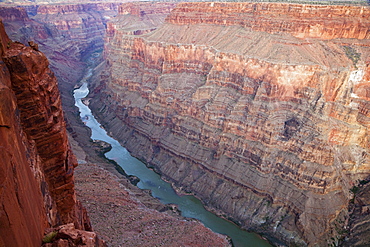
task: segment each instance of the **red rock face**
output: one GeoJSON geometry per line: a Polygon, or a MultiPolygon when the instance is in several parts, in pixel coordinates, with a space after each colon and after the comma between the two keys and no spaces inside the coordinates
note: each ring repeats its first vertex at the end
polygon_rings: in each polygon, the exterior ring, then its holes
{"type": "MultiPolygon", "coordinates": [[[[343,228],[348,216],[347,205],[352,196],[349,191],[356,182],[366,178],[370,174],[368,129],[369,125],[368,102],[370,44],[369,29],[370,12],[368,7],[328,6],[264,3],[185,3],[177,5],[165,18],[159,10],[158,20],[159,26],[152,25],[149,31],[135,33],[132,17],[145,12],[145,5],[121,7],[121,14],[109,24],[111,36],[105,50],[109,68],[102,84],[97,88],[91,105],[109,130],[124,143],[133,154],[153,165],[169,180],[187,190],[194,192],[212,207],[232,217],[247,228],[263,232],[287,243],[326,245],[341,234],[335,229],[343,228]]],[[[154,19],[155,13],[148,11],[148,17],[142,15],[136,22],[137,30],[147,30],[147,20],[154,19]]]]}
{"type": "Polygon", "coordinates": [[[1,210],[0,241],[1,245],[10,246],[39,246],[46,227],[56,226],[61,224],[72,223],[79,229],[91,230],[86,213],[80,204],[76,204],[74,185],[73,170],[77,164],[74,156],[69,147],[57,83],[55,76],[48,67],[48,60],[40,51],[16,42],[12,42],[6,35],[2,23],[0,23],[1,76],[0,92],[1,96],[0,111],[1,168],[0,179],[1,210]]]}
{"type": "Polygon", "coordinates": [[[17,98],[18,106],[20,110],[21,123],[26,133],[30,139],[34,140],[37,150],[43,162],[43,168],[52,196],[56,202],[62,223],[70,222],[73,218],[73,210],[75,202],[73,186],[73,167],[77,165],[75,158],[69,149],[59,92],[56,79],[48,67],[48,61],[42,53],[25,46],[19,43],[12,43],[8,51],[5,52],[3,58],[11,74],[12,88],[17,98]]]}
{"type": "MultiPolygon", "coordinates": [[[[40,240],[43,234],[43,230],[47,225],[47,219],[44,209],[43,197],[40,191],[42,176],[38,155],[34,153],[34,148],[27,138],[21,127],[20,122],[16,98],[11,88],[10,74],[2,59],[0,65],[1,69],[0,78],[0,138],[1,142],[0,153],[0,201],[1,205],[0,216],[0,246],[35,246],[40,245],[40,240]],[[35,177],[41,175],[40,180],[36,180],[35,177]]],[[[6,35],[1,22],[0,23],[0,54],[3,55],[10,41],[6,35]]]]}
{"type": "MultiPolygon", "coordinates": [[[[63,97],[67,97],[67,92],[69,92],[82,76],[86,66],[85,61],[92,53],[101,51],[103,47],[103,41],[105,33],[105,22],[112,16],[116,15],[119,3],[91,3],[89,4],[39,5],[31,6],[26,6],[18,8],[10,7],[0,7],[0,16],[3,20],[8,34],[13,40],[18,40],[25,44],[29,41],[34,41],[39,44],[39,48],[48,58],[52,69],[58,78],[63,97]],[[28,17],[27,12],[31,13],[28,17]],[[74,71],[74,73],[69,72],[74,71]]],[[[67,99],[72,102],[74,101],[67,99]]]]}
{"type": "MultiPolygon", "coordinates": [[[[5,18],[4,24],[8,34],[13,40],[18,40],[25,44],[29,41],[35,41],[39,46],[39,50],[43,52],[47,57],[50,63],[50,67],[58,79],[62,99],[62,103],[66,113],[67,127],[77,121],[76,114],[73,97],[71,93],[74,87],[84,75],[87,65],[91,66],[94,62],[98,63],[101,58],[101,52],[103,48],[105,23],[111,17],[116,15],[119,3],[91,3],[89,4],[69,4],[59,5],[25,6],[21,8],[0,7],[0,18],[5,18]],[[18,17],[13,20],[7,17],[10,13],[15,16],[19,13],[28,18],[22,18],[18,17]],[[29,17],[26,13],[30,13],[29,17]]],[[[79,136],[84,133],[78,133],[79,136]]]]}

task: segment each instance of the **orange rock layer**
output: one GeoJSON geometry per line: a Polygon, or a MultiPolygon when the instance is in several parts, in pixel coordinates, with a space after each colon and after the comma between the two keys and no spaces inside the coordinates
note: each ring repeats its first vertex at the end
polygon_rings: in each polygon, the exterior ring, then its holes
{"type": "Polygon", "coordinates": [[[343,228],[348,216],[348,202],[352,196],[349,191],[359,180],[366,179],[370,173],[368,128],[370,123],[369,82],[370,70],[369,7],[326,6],[268,3],[180,3],[165,18],[160,10],[156,26],[143,33],[134,31],[146,26],[147,20],[155,19],[155,13],[149,10],[146,16],[145,3],[133,9],[132,4],[122,6],[120,15],[110,23],[111,31],[105,51],[109,69],[100,86],[96,88],[91,104],[106,126],[136,156],[152,165],[169,180],[185,190],[194,192],[210,207],[233,218],[246,228],[264,233],[283,242],[307,245],[326,245],[342,236],[336,230],[343,228]]]}
{"type": "Polygon", "coordinates": [[[71,223],[81,230],[92,230],[85,209],[76,201],[73,172],[77,162],[69,147],[59,92],[55,76],[48,67],[48,61],[35,45],[31,48],[10,40],[5,33],[3,25],[0,21],[1,75],[0,94],[1,92],[0,121],[1,158],[0,199],[1,208],[0,241],[0,246],[40,246],[42,237],[46,228],[71,223]]]}
{"type": "MultiPolygon", "coordinates": [[[[40,190],[41,181],[37,182],[35,176],[40,168],[37,162],[37,157],[31,144],[25,145],[28,141],[20,125],[19,115],[15,114],[18,111],[16,98],[11,88],[11,83],[9,71],[1,59],[0,65],[1,69],[0,79],[0,137],[1,141],[0,154],[0,201],[1,205],[0,222],[0,246],[21,246],[22,244],[30,246],[35,246],[40,245],[40,240],[44,229],[47,225],[47,220],[43,206],[43,197],[40,190]],[[17,236],[23,236],[18,239],[17,236]],[[32,171],[29,167],[33,167],[32,171]]],[[[4,29],[0,27],[0,55],[3,56],[6,48],[10,41],[6,35],[4,29]]],[[[44,191],[48,188],[44,185],[44,191]]]]}
{"type": "Polygon", "coordinates": [[[359,7],[349,6],[326,6],[294,4],[272,3],[254,3],[250,2],[244,3],[215,3],[181,3],[177,7],[168,17],[166,22],[178,25],[209,24],[228,26],[234,25],[249,29],[271,33],[289,33],[296,37],[303,38],[315,38],[326,39],[345,38],[366,39],[370,39],[370,9],[366,6],[359,7]]]}

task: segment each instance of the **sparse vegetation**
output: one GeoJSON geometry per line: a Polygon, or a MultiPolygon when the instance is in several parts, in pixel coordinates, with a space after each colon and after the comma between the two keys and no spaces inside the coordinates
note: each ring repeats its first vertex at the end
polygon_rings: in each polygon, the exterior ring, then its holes
{"type": "MultiPolygon", "coordinates": [[[[362,186],[370,182],[370,180],[362,180],[358,183],[362,186]]],[[[369,0],[369,1],[370,1],[370,0],[369,0]]]]}
{"type": "Polygon", "coordinates": [[[53,231],[45,235],[43,239],[42,238],[43,243],[51,243],[58,233],[58,231],[53,231]]]}
{"type": "Polygon", "coordinates": [[[354,66],[357,70],[357,63],[359,60],[361,56],[361,54],[356,52],[357,51],[353,48],[349,46],[344,46],[343,48],[345,52],[347,57],[351,60],[352,60],[354,66]]]}
{"type": "Polygon", "coordinates": [[[355,196],[358,192],[359,190],[359,187],[355,186],[353,186],[350,190],[355,196]]]}

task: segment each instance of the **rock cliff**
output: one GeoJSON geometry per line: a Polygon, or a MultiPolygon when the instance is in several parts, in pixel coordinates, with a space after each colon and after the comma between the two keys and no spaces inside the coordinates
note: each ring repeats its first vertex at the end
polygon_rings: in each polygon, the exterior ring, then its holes
{"type": "MultiPolygon", "coordinates": [[[[6,34],[2,22],[0,22],[0,33],[1,77],[0,92],[1,96],[0,117],[1,162],[0,185],[0,202],[1,206],[0,215],[0,246],[40,246],[45,229],[70,223],[83,234],[92,230],[85,210],[77,200],[75,195],[73,171],[78,162],[69,147],[61,103],[56,78],[49,68],[48,60],[37,48],[36,44],[30,43],[31,47],[27,47],[20,43],[11,41],[6,34]]],[[[96,238],[91,240],[99,246],[104,246],[103,242],[96,238]]]]}
{"type": "Polygon", "coordinates": [[[88,66],[90,66],[101,59],[101,53],[103,48],[106,23],[111,17],[116,15],[118,7],[117,3],[91,3],[87,4],[39,5],[32,5],[20,7],[0,7],[0,18],[2,18],[7,32],[10,38],[14,40],[18,40],[25,44],[29,41],[34,41],[39,44],[39,49],[47,56],[50,63],[50,67],[58,79],[58,86],[60,91],[68,128],[72,133],[73,137],[82,137],[91,135],[87,129],[81,129],[74,131],[70,126],[78,126],[79,122],[77,110],[74,105],[74,100],[72,95],[72,91],[77,83],[81,80],[88,66]]]}
{"type": "Polygon", "coordinates": [[[167,4],[138,3],[121,6],[117,17],[108,24],[109,37],[105,49],[107,64],[100,84],[96,86],[90,105],[103,123],[134,155],[145,161],[178,187],[196,194],[212,209],[237,221],[245,228],[263,233],[277,243],[326,246],[343,240],[349,215],[348,208],[354,186],[360,181],[366,181],[370,173],[368,129],[369,125],[370,55],[370,7],[308,5],[269,3],[182,3],[175,6],[167,4]]]}
{"type": "Polygon", "coordinates": [[[0,18],[2,18],[7,32],[11,39],[18,40],[24,44],[32,40],[39,44],[39,48],[49,59],[51,68],[54,72],[58,79],[63,101],[64,107],[73,107],[74,103],[70,92],[83,75],[87,66],[92,63],[90,58],[93,53],[97,60],[103,48],[106,22],[117,13],[118,3],[91,3],[89,4],[40,5],[17,7],[0,7],[0,18]]]}
{"type": "MultiPolygon", "coordinates": [[[[25,44],[30,40],[35,40],[39,45],[29,43],[34,49],[45,52],[58,79],[68,129],[71,139],[73,151],[78,157],[80,164],[75,171],[76,191],[77,197],[87,207],[95,232],[105,239],[110,246],[135,246],[139,243],[143,246],[163,245],[222,246],[230,246],[227,237],[215,233],[197,221],[185,219],[172,211],[171,207],[162,204],[148,193],[137,188],[115,170],[114,166],[103,159],[101,150],[96,152],[96,143],[91,141],[90,136],[91,132],[81,121],[72,96],[72,91],[84,73],[87,66],[94,67],[94,64],[99,62],[104,40],[106,22],[111,16],[115,15],[118,5],[109,3],[97,3],[95,4],[75,4],[32,6],[17,8],[8,7],[0,9],[0,16],[12,38],[21,40],[25,44]]],[[[53,246],[68,245],[72,246],[82,240],[92,239],[97,242],[96,235],[91,232],[84,232],[70,224],[65,224],[46,231],[48,237],[58,230],[60,234],[56,236],[57,242],[53,246]],[[67,239],[66,233],[70,234],[67,239]]],[[[29,244],[21,238],[20,241],[29,246],[39,246],[39,236],[35,235],[36,244],[29,244]]],[[[42,203],[34,202],[33,207],[41,210],[42,203]]],[[[34,223],[40,230],[43,234],[43,227],[34,223]]],[[[92,246],[92,242],[84,242],[88,246],[92,246]]],[[[36,182],[35,188],[41,187],[36,182]]],[[[10,215],[12,219],[19,216],[10,215]]],[[[61,207],[67,201],[61,202],[61,207]]],[[[35,227],[27,222],[30,227],[35,227]]]]}

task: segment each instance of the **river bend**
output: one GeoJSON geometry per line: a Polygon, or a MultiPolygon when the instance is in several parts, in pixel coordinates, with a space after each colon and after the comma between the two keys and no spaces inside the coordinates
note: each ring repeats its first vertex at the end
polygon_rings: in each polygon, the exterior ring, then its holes
{"type": "Polygon", "coordinates": [[[132,175],[138,177],[141,181],[136,185],[140,188],[150,190],[153,197],[158,198],[163,204],[176,204],[184,217],[194,218],[199,220],[207,227],[215,232],[227,235],[231,238],[234,246],[239,247],[267,247],[271,245],[256,234],[245,231],[236,225],[206,210],[200,200],[190,195],[178,195],[169,183],[162,180],[159,175],[152,170],[146,167],[146,165],[137,159],[131,156],[129,152],[116,140],[109,136],[92,114],[88,106],[82,103],[82,99],[87,96],[89,92],[88,85],[86,81],[91,75],[90,70],[82,81],[82,86],[74,91],[75,104],[79,109],[81,118],[86,125],[92,130],[92,134],[91,139],[96,140],[100,140],[109,143],[112,147],[111,151],[105,154],[107,158],[113,160],[119,164],[128,175],[132,175]]]}

